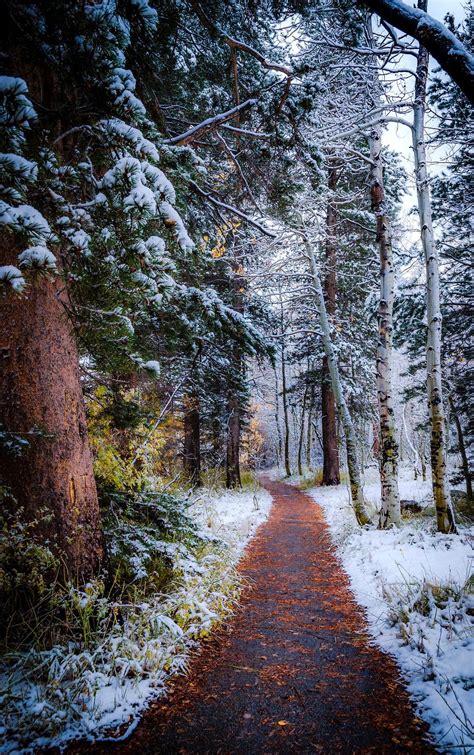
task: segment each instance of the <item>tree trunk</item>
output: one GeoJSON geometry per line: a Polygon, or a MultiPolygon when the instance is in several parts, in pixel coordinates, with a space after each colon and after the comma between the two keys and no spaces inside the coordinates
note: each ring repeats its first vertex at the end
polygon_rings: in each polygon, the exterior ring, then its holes
{"type": "Polygon", "coordinates": [[[201,466],[200,443],[200,416],[199,401],[198,397],[194,395],[190,395],[185,398],[184,425],[184,451],[183,456],[184,470],[188,480],[194,488],[201,486],[201,466]]]}
{"type": "Polygon", "coordinates": [[[297,460],[298,466],[298,473],[301,477],[303,475],[302,458],[303,447],[304,433],[304,425],[306,405],[308,392],[309,389],[307,385],[305,388],[302,405],[300,425],[299,439],[298,448],[298,456],[297,460]]]}
{"type": "Polygon", "coordinates": [[[314,404],[314,386],[311,391],[310,401],[309,403],[307,419],[307,427],[306,450],[306,465],[308,470],[311,470],[312,466],[311,461],[312,439],[312,415],[314,404]]]}
{"type": "Polygon", "coordinates": [[[467,497],[468,496],[471,500],[473,496],[472,483],[472,474],[471,476],[469,461],[465,445],[463,432],[461,423],[453,402],[450,398],[451,413],[455,424],[458,437],[458,441],[459,451],[461,456],[463,473],[465,480],[467,497]]]}
{"type": "Polygon", "coordinates": [[[278,442],[276,447],[277,449],[277,466],[279,468],[283,453],[283,443],[280,422],[279,399],[279,386],[278,373],[275,365],[274,371],[275,379],[275,421],[277,433],[278,442]]]}
{"type": "MultiPolygon", "coordinates": [[[[68,299],[62,280],[35,276],[24,295],[8,294],[3,296],[0,304],[3,327],[0,337],[0,401],[1,423],[5,432],[26,439],[29,443],[20,455],[12,456],[2,444],[0,448],[0,477],[16,499],[17,510],[22,509],[27,520],[43,519],[37,530],[39,536],[49,540],[58,551],[63,553],[66,576],[85,579],[97,572],[103,556],[103,549],[99,508],[88,439],[84,403],[80,380],[78,353],[72,328],[64,307],[68,299]],[[46,524],[44,514],[52,515],[46,524]]],[[[15,263],[15,254],[0,249],[0,264],[15,263]]]]}
{"type": "Polygon", "coordinates": [[[290,433],[287,396],[286,373],[285,350],[284,344],[282,340],[281,353],[282,385],[282,397],[284,421],[284,453],[285,471],[287,477],[291,476],[290,457],[289,451],[290,433]]]}
{"type": "Polygon", "coordinates": [[[230,397],[229,404],[229,413],[227,439],[226,472],[226,488],[234,488],[241,487],[240,462],[240,408],[237,399],[230,397]]]}
{"type": "Polygon", "coordinates": [[[312,276],[321,333],[336,403],[346,439],[347,459],[352,501],[356,517],[359,524],[363,525],[370,522],[363,494],[359,464],[357,456],[357,447],[356,434],[343,392],[335,353],[331,338],[329,321],[327,316],[323,292],[319,273],[313,251],[305,236],[305,246],[312,276]]]}
{"type": "MultiPolygon", "coordinates": [[[[332,389],[328,366],[328,360],[324,356],[322,368],[322,384],[321,388],[323,455],[323,485],[338,485],[340,481],[339,452],[338,451],[335,397],[332,389]]],[[[329,166],[328,181],[329,196],[326,217],[326,238],[325,251],[327,271],[324,281],[324,291],[327,313],[330,320],[334,318],[336,311],[336,294],[337,290],[336,269],[337,260],[336,243],[336,209],[333,200],[338,178],[335,166],[329,166]]]]}
{"type": "MultiPolygon", "coordinates": [[[[428,328],[427,345],[427,385],[428,401],[431,424],[431,458],[433,493],[436,508],[438,532],[451,533],[456,531],[455,519],[451,501],[446,468],[447,446],[446,425],[443,402],[441,363],[441,322],[438,255],[433,236],[432,217],[424,133],[424,124],[429,55],[426,49],[419,46],[416,74],[413,137],[413,146],[415,157],[416,182],[422,244],[425,258],[426,272],[426,291],[428,328]]],[[[420,0],[418,5],[422,10],[426,10],[426,0],[420,0]]]]}
{"type": "Polygon", "coordinates": [[[377,240],[379,246],[380,264],[380,294],[378,310],[378,337],[376,363],[376,379],[379,409],[381,452],[379,467],[381,480],[381,506],[379,518],[379,527],[383,529],[393,524],[398,526],[401,520],[400,501],[398,486],[398,453],[397,430],[395,421],[392,388],[392,354],[394,287],[395,282],[390,221],[386,207],[381,150],[381,127],[378,123],[372,130],[369,136],[370,157],[372,162],[370,172],[370,188],[372,208],[376,218],[377,240]]]}
{"type": "Polygon", "coordinates": [[[422,479],[423,482],[426,482],[426,459],[424,449],[421,445],[419,454],[420,458],[421,469],[422,479]]]}

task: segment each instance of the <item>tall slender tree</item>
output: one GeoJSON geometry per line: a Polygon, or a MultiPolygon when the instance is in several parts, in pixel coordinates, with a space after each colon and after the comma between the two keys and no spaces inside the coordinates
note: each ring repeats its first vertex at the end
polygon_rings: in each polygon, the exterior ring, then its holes
{"type": "MultiPolygon", "coordinates": [[[[323,359],[323,369],[321,391],[322,413],[323,465],[323,485],[338,485],[340,481],[339,458],[336,405],[326,355],[323,359]]],[[[338,179],[338,171],[334,160],[329,160],[328,169],[328,197],[326,217],[326,235],[325,252],[326,274],[324,280],[324,290],[327,312],[330,320],[334,320],[336,312],[336,299],[337,281],[336,277],[337,255],[337,220],[336,197],[335,193],[338,179]]]]}
{"type": "MultiPolygon", "coordinates": [[[[429,182],[424,127],[429,56],[427,49],[420,45],[418,53],[416,72],[413,136],[413,146],[415,162],[416,183],[421,236],[426,268],[426,302],[428,334],[427,339],[427,388],[431,427],[431,460],[433,491],[436,509],[438,531],[447,533],[456,531],[454,512],[452,507],[446,467],[447,447],[447,434],[443,398],[441,355],[441,337],[442,321],[439,284],[440,280],[438,254],[434,240],[429,182]]],[[[426,0],[418,0],[418,5],[421,10],[426,11],[426,0]]]]}

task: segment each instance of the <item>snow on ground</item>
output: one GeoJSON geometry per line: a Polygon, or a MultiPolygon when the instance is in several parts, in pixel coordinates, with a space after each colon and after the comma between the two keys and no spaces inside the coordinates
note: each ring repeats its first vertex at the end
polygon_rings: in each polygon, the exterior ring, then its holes
{"type": "MultiPolygon", "coordinates": [[[[443,535],[435,532],[433,517],[414,517],[405,521],[400,529],[381,531],[369,527],[361,528],[355,522],[347,486],[341,485],[336,487],[316,487],[307,491],[323,508],[342,563],[350,578],[351,587],[357,601],[365,609],[371,634],[381,648],[395,657],[420,714],[428,723],[435,742],[441,751],[474,752],[474,639],[472,631],[472,618],[474,611],[472,588],[474,529],[460,528],[460,535],[443,535]],[[471,595],[466,583],[471,577],[471,595]]],[[[424,505],[432,504],[430,481],[424,483],[412,480],[412,470],[405,467],[401,470],[400,491],[402,499],[416,500],[424,505]]],[[[366,478],[363,492],[374,510],[380,505],[380,486],[377,469],[371,469],[366,478]]]]}
{"type": "Polygon", "coordinates": [[[190,509],[192,514],[199,522],[203,531],[218,537],[226,542],[232,550],[235,560],[239,558],[248,541],[252,538],[260,524],[268,518],[272,502],[272,496],[262,488],[257,487],[253,490],[220,492],[213,495],[202,495],[190,509]]]}
{"type": "MultiPolygon", "coordinates": [[[[270,494],[262,488],[234,492],[203,492],[188,505],[188,515],[197,522],[209,544],[203,555],[197,558],[180,543],[164,543],[175,565],[182,573],[180,584],[170,593],[148,595],[142,603],[111,604],[92,583],[81,592],[71,587],[72,597],[86,627],[91,610],[103,616],[103,628],[91,642],[82,647],[75,644],[58,645],[49,650],[20,653],[0,664],[0,753],[26,753],[53,746],[63,747],[72,739],[114,739],[126,727],[120,738],[126,738],[136,726],[140,714],[152,700],[164,694],[169,676],[186,668],[190,650],[208,633],[215,621],[229,616],[235,604],[238,584],[233,568],[258,527],[268,516],[272,501],[270,494]],[[114,610],[120,610],[122,621],[109,621],[114,610]]],[[[143,544],[144,537],[137,539],[137,549],[143,544]]]]}

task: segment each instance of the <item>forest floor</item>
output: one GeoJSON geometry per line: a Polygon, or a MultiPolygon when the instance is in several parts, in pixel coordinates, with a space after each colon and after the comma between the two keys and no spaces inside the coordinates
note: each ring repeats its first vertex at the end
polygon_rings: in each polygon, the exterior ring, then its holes
{"type": "Polygon", "coordinates": [[[291,485],[263,480],[274,501],[270,517],[247,548],[239,568],[247,584],[238,610],[232,619],[204,643],[191,662],[189,676],[174,678],[167,698],[153,703],[131,738],[118,744],[75,744],[71,752],[236,753],[306,752],[369,753],[432,752],[425,726],[416,717],[394,661],[371,643],[363,613],[350,592],[348,579],[335,554],[323,513],[310,497],[291,485]]]}

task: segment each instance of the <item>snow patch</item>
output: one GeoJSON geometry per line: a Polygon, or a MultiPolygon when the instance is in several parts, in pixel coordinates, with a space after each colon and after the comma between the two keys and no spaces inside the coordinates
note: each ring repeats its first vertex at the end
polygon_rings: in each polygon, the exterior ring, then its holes
{"type": "Polygon", "coordinates": [[[12,265],[6,265],[4,266],[0,266],[0,283],[8,285],[12,287],[14,291],[21,292],[24,288],[26,284],[21,272],[18,268],[12,265]]]}
{"type": "Polygon", "coordinates": [[[34,269],[46,269],[50,271],[56,271],[56,257],[46,247],[39,245],[26,249],[17,256],[21,267],[26,267],[34,269]]]}
{"type": "MultiPolygon", "coordinates": [[[[357,527],[347,487],[341,485],[336,487],[318,487],[307,491],[322,507],[344,568],[350,577],[351,588],[357,601],[365,610],[371,635],[381,648],[395,657],[407,683],[407,688],[440,748],[465,748],[466,753],[474,744],[474,641],[472,630],[472,617],[474,602],[466,586],[472,570],[474,532],[462,529],[459,536],[435,533],[432,519],[423,517],[404,522],[401,527],[385,531],[357,527]]],[[[431,483],[409,480],[411,471],[403,467],[400,482],[401,497],[427,504],[431,499],[431,483]]],[[[364,490],[367,499],[376,506],[380,500],[379,485],[373,471],[364,490]]]]}

